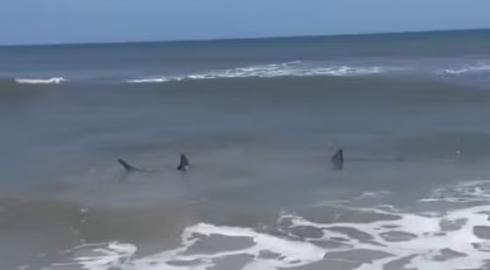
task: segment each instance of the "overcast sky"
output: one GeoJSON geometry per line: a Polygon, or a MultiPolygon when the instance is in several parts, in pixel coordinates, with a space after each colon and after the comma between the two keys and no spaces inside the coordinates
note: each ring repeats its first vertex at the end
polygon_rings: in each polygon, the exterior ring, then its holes
{"type": "Polygon", "coordinates": [[[163,40],[211,39],[226,38],[309,35],[321,35],[355,33],[394,32],[445,29],[490,28],[490,0],[240,0],[51,0],[3,0],[0,4],[0,44],[115,42],[163,40]]]}

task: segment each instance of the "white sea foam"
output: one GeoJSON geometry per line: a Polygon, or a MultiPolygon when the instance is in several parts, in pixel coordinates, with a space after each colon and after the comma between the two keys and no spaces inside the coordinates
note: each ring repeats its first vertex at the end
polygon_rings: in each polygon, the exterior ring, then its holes
{"type": "Polygon", "coordinates": [[[481,73],[490,72],[490,64],[486,64],[480,63],[481,64],[467,65],[460,67],[443,69],[437,73],[447,75],[456,75],[473,74],[477,74],[481,73]]]}
{"type": "Polygon", "coordinates": [[[378,198],[382,198],[391,195],[391,193],[390,191],[380,190],[378,191],[367,191],[361,194],[361,196],[354,198],[354,200],[373,199],[378,198]]]}
{"type": "Polygon", "coordinates": [[[179,76],[157,76],[134,79],[127,81],[133,83],[156,83],[172,81],[193,80],[218,79],[223,78],[243,78],[254,77],[261,78],[284,77],[331,76],[357,76],[377,74],[393,71],[401,70],[400,68],[379,66],[314,66],[298,61],[279,64],[263,65],[223,70],[214,71],[195,74],[190,74],[179,76]]]}
{"type": "Polygon", "coordinates": [[[115,267],[119,265],[123,264],[129,261],[132,255],[136,252],[137,248],[133,245],[125,244],[115,242],[110,244],[105,248],[98,248],[93,251],[100,254],[88,257],[79,257],[75,259],[78,263],[78,264],[87,269],[96,270],[103,270],[111,267],[115,267]]]}
{"type": "Polygon", "coordinates": [[[441,202],[458,203],[481,202],[490,202],[490,180],[479,180],[475,181],[471,181],[463,182],[459,184],[452,186],[447,186],[439,188],[434,190],[430,193],[428,198],[424,198],[419,200],[419,202],[441,202]]]}
{"type": "Polygon", "coordinates": [[[26,79],[28,78],[22,79],[24,78],[15,79],[16,82],[22,84],[58,84],[63,83],[69,81],[62,77],[52,77],[54,78],[42,79],[26,79]]]}
{"type": "MultiPolygon", "coordinates": [[[[283,213],[278,221],[281,234],[270,234],[249,228],[223,226],[201,223],[186,228],[182,235],[180,248],[141,258],[131,259],[137,248],[133,245],[112,243],[103,248],[96,248],[96,255],[76,257],[73,263],[90,270],[108,270],[117,267],[123,270],[152,270],[203,269],[231,269],[219,264],[227,259],[240,257],[241,264],[232,269],[259,270],[275,270],[307,265],[319,265],[319,269],[335,269],[330,264],[348,264],[359,270],[373,270],[384,269],[390,264],[405,264],[400,269],[438,270],[467,269],[481,269],[490,256],[490,228],[488,218],[490,208],[489,204],[435,213],[414,213],[382,206],[371,208],[356,208],[342,204],[335,206],[341,209],[384,216],[396,217],[367,223],[347,222],[341,218],[336,221],[321,223],[313,221],[293,213],[283,213]],[[223,249],[223,245],[207,250],[210,246],[216,245],[211,239],[216,236],[220,238],[247,243],[231,249],[223,249]],[[308,228],[316,233],[300,235],[297,234],[299,228],[308,228]],[[482,236],[475,232],[476,227],[484,231],[482,236]]],[[[435,190],[429,193],[436,199],[442,196],[469,196],[483,200],[490,200],[490,191],[484,188],[490,181],[473,181],[435,190]]],[[[371,198],[373,194],[384,196],[390,194],[384,191],[364,192],[364,199],[371,198]]]]}
{"type": "MultiPolygon", "coordinates": [[[[393,256],[378,260],[369,265],[363,265],[360,269],[383,269],[384,264],[403,258],[413,256],[406,268],[425,269],[448,269],[472,268],[476,269],[482,266],[489,255],[484,249],[476,249],[475,245],[487,246],[488,242],[475,236],[472,231],[475,226],[488,224],[487,215],[481,214],[482,211],[490,210],[488,205],[449,212],[441,217],[425,216],[407,213],[403,214],[397,213],[400,219],[393,221],[381,221],[370,224],[337,223],[332,225],[319,224],[310,222],[300,217],[292,217],[294,224],[319,228],[326,230],[333,227],[344,227],[358,230],[360,232],[370,234],[374,243],[363,243],[353,239],[348,242],[356,249],[366,249],[379,251],[391,254],[393,256]],[[455,221],[464,220],[464,225],[459,229],[449,231],[441,227],[441,221],[455,221]],[[400,241],[386,240],[386,234],[398,232],[409,233],[411,238],[400,241]],[[449,250],[452,254],[459,254],[450,259],[442,257],[443,253],[449,250]]],[[[374,212],[388,214],[389,212],[371,209],[374,212]]]]}

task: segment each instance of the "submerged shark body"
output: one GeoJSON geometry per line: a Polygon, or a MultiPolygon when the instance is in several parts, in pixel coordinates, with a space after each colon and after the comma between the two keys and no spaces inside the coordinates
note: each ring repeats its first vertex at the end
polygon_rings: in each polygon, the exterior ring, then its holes
{"type": "Polygon", "coordinates": [[[330,160],[332,164],[334,169],[337,170],[342,170],[343,168],[344,162],[343,151],[342,149],[338,149],[334,155],[332,156],[331,160],[330,160]]]}
{"type": "Polygon", "coordinates": [[[120,159],[117,159],[117,160],[121,166],[125,169],[125,171],[129,172],[136,171],[140,171],[142,170],[130,164],[124,160],[120,159]]]}

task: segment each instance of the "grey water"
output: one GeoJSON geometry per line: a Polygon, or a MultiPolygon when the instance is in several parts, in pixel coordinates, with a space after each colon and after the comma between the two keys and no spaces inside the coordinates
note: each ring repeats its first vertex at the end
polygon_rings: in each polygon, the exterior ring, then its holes
{"type": "Polygon", "coordinates": [[[144,255],[176,247],[182,229],[200,222],[221,225],[255,228],[261,224],[273,224],[282,211],[292,211],[319,216],[331,215],[332,210],[318,214],[312,205],[324,201],[349,200],[366,192],[385,191],[397,195],[383,203],[417,209],[417,199],[442,185],[451,185],[463,180],[489,179],[490,143],[490,30],[467,31],[350,36],[154,43],[102,44],[9,47],[0,48],[0,229],[0,269],[11,269],[24,265],[39,269],[59,262],[70,248],[86,243],[127,242],[138,246],[144,255]],[[339,147],[344,148],[345,166],[341,172],[331,170],[330,157],[339,147]],[[117,157],[154,172],[126,174],[117,163],[117,157]],[[192,167],[185,175],[175,170],[181,152],[189,157],[192,167]]]}

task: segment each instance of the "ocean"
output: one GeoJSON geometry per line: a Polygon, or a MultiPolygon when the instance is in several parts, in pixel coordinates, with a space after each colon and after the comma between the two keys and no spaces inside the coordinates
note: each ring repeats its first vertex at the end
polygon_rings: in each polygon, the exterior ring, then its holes
{"type": "Polygon", "coordinates": [[[0,269],[32,270],[236,270],[303,270],[490,269],[490,36],[490,30],[417,33],[178,42],[0,47],[0,269]],[[344,149],[344,170],[334,170],[329,160],[338,148],[344,149]],[[192,168],[184,173],[176,170],[180,154],[188,156],[192,168]],[[127,172],[116,162],[120,158],[144,170],[127,172]]]}

